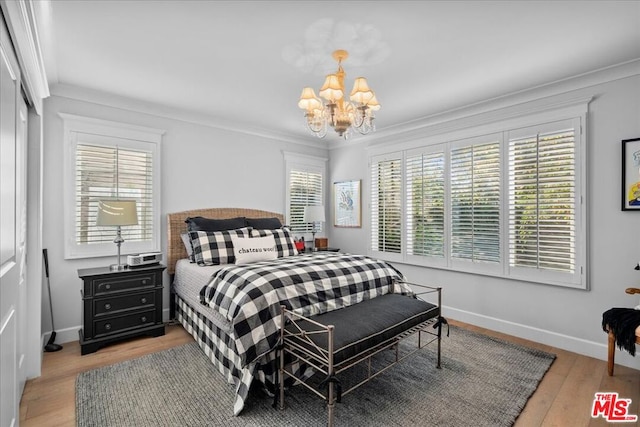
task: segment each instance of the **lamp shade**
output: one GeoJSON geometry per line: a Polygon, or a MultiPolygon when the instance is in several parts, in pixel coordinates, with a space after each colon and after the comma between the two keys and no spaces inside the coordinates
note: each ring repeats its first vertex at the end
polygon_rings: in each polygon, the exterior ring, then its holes
{"type": "Polygon", "coordinates": [[[300,99],[298,103],[299,108],[311,111],[322,108],[322,104],[320,100],[315,96],[315,93],[311,87],[305,87],[301,95],[300,99]]]}
{"type": "Polygon", "coordinates": [[[323,205],[319,205],[317,206],[306,206],[304,209],[304,221],[308,223],[317,222],[325,222],[325,210],[323,205]]]}
{"type": "Polygon", "coordinates": [[[319,92],[319,95],[325,99],[332,102],[343,98],[343,89],[340,80],[336,74],[330,74],[326,76],[326,79],[322,87],[319,92]]]}
{"type": "Polygon", "coordinates": [[[96,226],[121,226],[136,225],[138,224],[137,205],[135,200],[110,199],[98,200],[98,213],[96,221],[96,226]]]}
{"type": "Polygon", "coordinates": [[[367,105],[370,109],[374,111],[378,111],[381,107],[375,96],[375,95],[368,101],[367,105]]]}
{"type": "Polygon", "coordinates": [[[353,89],[350,95],[351,101],[357,102],[363,104],[367,104],[374,96],[373,91],[369,88],[365,77],[359,77],[355,80],[353,89]]]}

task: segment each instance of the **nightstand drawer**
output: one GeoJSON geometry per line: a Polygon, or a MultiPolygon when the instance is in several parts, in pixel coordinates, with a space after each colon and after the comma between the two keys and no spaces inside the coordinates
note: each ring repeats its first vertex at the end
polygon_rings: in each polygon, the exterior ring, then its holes
{"type": "Polygon", "coordinates": [[[98,336],[110,334],[128,329],[141,327],[147,325],[153,325],[155,322],[155,315],[154,310],[150,310],[128,315],[106,319],[94,322],[95,335],[98,336]]]}
{"type": "Polygon", "coordinates": [[[95,299],[93,300],[94,306],[94,314],[96,317],[118,312],[123,310],[136,309],[147,307],[154,308],[156,291],[144,292],[146,293],[131,294],[115,297],[95,299]]]}
{"type": "Polygon", "coordinates": [[[138,288],[145,288],[154,287],[156,284],[156,279],[157,275],[152,273],[144,273],[146,274],[129,275],[118,277],[96,279],[92,281],[92,283],[94,290],[93,294],[97,296],[115,292],[127,291],[134,290],[138,288]]]}

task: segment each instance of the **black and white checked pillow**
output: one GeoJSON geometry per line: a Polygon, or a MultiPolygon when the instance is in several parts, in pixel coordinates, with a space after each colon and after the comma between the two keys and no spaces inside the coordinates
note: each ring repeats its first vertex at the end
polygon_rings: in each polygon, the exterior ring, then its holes
{"type": "Polygon", "coordinates": [[[259,230],[255,229],[251,230],[251,237],[263,237],[273,235],[275,241],[278,258],[290,256],[299,254],[296,248],[294,239],[288,228],[280,228],[282,229],[268,230],[263,229],[259,230]]]}
{"type": "Polygon", "coordinates": [[[198,265],[214,265],[235,264],[234,248],[231,236],[244,237],[250,237],[251,228],[241,228],[241,229],[222,231],[191,231],[188,233],[193,249],[193,254],[195,261],[198,265]]]}

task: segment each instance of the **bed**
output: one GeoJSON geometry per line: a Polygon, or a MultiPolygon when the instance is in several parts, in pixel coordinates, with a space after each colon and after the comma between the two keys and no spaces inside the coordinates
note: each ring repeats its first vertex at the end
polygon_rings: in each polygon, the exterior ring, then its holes
{"type": "MultiPolygon", "coordinates": [[[[234,415],[239,415],[252,385],[257,380],[269,391],[278,391],[279,357],[276,350],[281,340],[282,313],[284,309],[295,315],[310,318],[351,306],[391,293],[408,295],[413,293],[400,272],[387,263],[359,255],[328,253],[292,254],[254,263],[201,266],[190,261],[183,238],[187,230],[186,218],[200,217],[221,220],[243,218],[284,220],[281,214],[262,210],[230,208],[212,208],[173,213],[168,215],[168,244],[167,269],[171,279],[171,314],[192,336],[217,369],[235,389],[234,415]]],[[[303,360],[292,362],[288,368],[295,378],[304,380],[314,370],[303,360]]],[[[251,237],[270,236],[269,232],[250,228],[251,237]]],[[[246,231],[232,230],[240,239],[246,231]]],[[[276,238],[276,250],[281,252],[281,241],[276,238]]],[[[192,243],[198,252],[198,243],[192,233],[192,243]]]]}

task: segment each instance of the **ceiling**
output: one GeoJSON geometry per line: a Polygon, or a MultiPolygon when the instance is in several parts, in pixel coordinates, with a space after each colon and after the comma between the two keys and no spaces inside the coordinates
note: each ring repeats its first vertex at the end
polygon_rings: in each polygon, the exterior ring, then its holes
{"type": "MultiPolygon", "coordinates": [[[[389,128],[420,118],[640,58],[640,1],[201,1],[160,1],[144,0],[76,1],[57,0],[41,4],[44,20],[39,20],[47,75],[53,94],[56,87],[76,86],[156,104],[162,107],[209,117],[232,128],[262,130],[303,140],[313,137],[306,131],[297,101],[304,86],[313,86],[317,94],[324,75],[337,69],[330,53],[336,49],[347,49],[351,55],[344,63],[347,91],[357,76],[366,76],[383,108],[377,113],[377,129],[389,128]]],[[[329,133],[327,140],[339,139],[335,133],[329,133]]]]}

